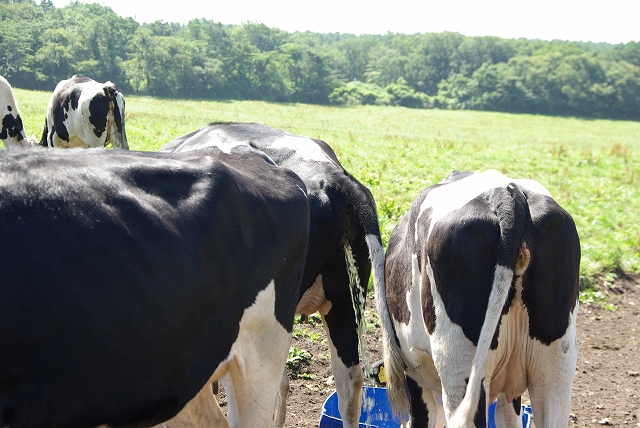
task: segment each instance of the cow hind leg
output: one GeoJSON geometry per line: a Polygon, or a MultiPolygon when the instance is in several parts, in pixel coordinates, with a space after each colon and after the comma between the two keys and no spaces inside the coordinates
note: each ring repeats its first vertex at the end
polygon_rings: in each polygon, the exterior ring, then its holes
{"type": "Polygon", "coordinates": [[[566,426],[569,422],[571,402],[572,386],[577,360],[576,322],[577,306],[571,316],[569,326],[563,337],[556,340],[547,345],[536,341],[531,353],[536,359],[529,364],[529,382],[528,387],[533,414],[534,423],[537,428],[544,428],[566,426]]]}
{"type": "MultiPolygon", "coordinates": [[[[290,336],[276,338],[274,334],[269,339],[262,341],[256,338],[261,344],[252,350],[251,354],[235,358],[229,362],[229,373],[233,386],[232,390],[237,410],[237,427],[271,427],[274,422],[274,408],[279,385],[281,380],[282,369],[285,365],[290,336]],[[271,352],[274,348],[282,350],[280,352],[271,352]]],[[[224,391],[228,391],[226,385],[224,391]]],[[[229,412],[233,411],[229,407],[229,412]]]]}
{"type": "Polygon", "coordinates": [[[286,414],[286,402],[289,390],[289,381],[288,374],[285,368],[278,390],[276,398],[274,421],[274,428],[280,428],[284,427],[284,425],[286,414]]]}
{"type": "Polygon", "coordinates": [[[572,346],[562,338],[548,346],[539,344],[538,348],[548,347],[545,357],[545,352],[541,350],[539,362],[534,369],[530,371],[530,380],[528,388],[530,396],[534,422],[537,428],[546,428],[564,426],[568,424],[570,414],[572,383],[576,365],[577,351],[574,338],[572,346]],[[554,353],[554,347],[558,352],[554,353]]]}
{"type": "MultiPolygon", "coordinates": [[[[274,411],[278,389],[281,382],[291,340],[291,333],[284,328],[275,317],[275,289],[273,283],[259,294],[253,306],[247,309],[240,323],[239,335],[231,350],[231,357],[226,364],[233,388],[233,393],[237,409],[237,422],[239,427],[272,427],[274,420],[274,411]]],[[[291,320],[293,320],[294,305],[291,309],[291,320]]]]}
{"type": "Polygon", "coordinates": [[[227,402],[227,418],[228,422],[231,427],[238,427],[238,415],[237,404],[235,399],[235,395],[231,378],[228,372],[224,377],[220,379],[220,383],[223,387],[225,394],[227,402]]]}
{"type": "Polygon", "coordinates": [[[513,400],[513,402],[509,403],[503,393],[498,396],[494,417],[495,424],[496,428],[522,428],[521,403],[520,399],[513,400]]]}
{"type": "Polygon", "coordinates": [[[346,296],[349,307],[334,305],[328,315],[323,317],[323,326],[327,334],[331,352],[331,366],[335,381],[338,398],[338,405],[344,428],[358,428],[361,407],[362,387],[364,383],[364,374],[359,363],[358,350],[358,338],[350,300],[350,296],[346,296]],[[339,313],[343,314],[348,313],[349,308],[352,315],[350,320],[340,319],[331,316],[331,311],[335,314],[339,313]]]}
{"type": "Polygon", "coordinates": [[[411,400],[411,428],[435,428],[437,420],[438,408],[436,401],[431,390],[419,386],[418,383],[408,376],[406,378],[411,400]]]}
{"type": "Polygon", "coordinates": [[[219,406],[211,388],[211,384],[207,383],[199,393],[172,419],[154,427],[157,428],[229,428],[229,424],[225,418],[223,413],[219,406]]]}

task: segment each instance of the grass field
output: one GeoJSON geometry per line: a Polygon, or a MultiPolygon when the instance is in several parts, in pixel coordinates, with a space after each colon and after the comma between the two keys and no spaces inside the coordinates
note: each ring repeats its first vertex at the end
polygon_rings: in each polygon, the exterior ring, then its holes
{"type": "MultiPolygon", "coordinates": [[[[147,97],[126,96],[126,129],[131,149],[154,151],[167,142],[213,121],[249,121],[263,123],[295,133],[323,139],[333,147],[346,169],[370,188],[377,202],[385,242],[400,217],[422,189],[445,178],[451,170],[482,170],[493,168],[515,178],[533,178],[545,185],[559,202],[575,219],[581,240],[582,258],[581,271],[583,286],[609,280],[620,271],[640,272],[640,222],[638,216],[640,197],[640,122],[583,119],[468,111],[419,110],[396,107],[331,107],[295,104],[275,104],[251,101],[218,102],[156,99],[147,97]]],[[[40,138],[49,93],[15,89],[27,132],[40,138]]]]}

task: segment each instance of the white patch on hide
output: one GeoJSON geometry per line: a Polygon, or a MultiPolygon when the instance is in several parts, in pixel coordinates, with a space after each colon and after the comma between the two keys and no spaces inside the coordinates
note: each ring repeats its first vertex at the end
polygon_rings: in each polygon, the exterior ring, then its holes
{"type": "Polygon", "coordinates": [[[293,151],[302,159],[306,161],[317,162],[322,162],[335,163],[322,149],[316,142],[307,137],[289,135],[285,135],[284,137],[278,139],[271,144],[270,149],[288,149],[293,151]]]}
{"type": "MultiPolygon", "coordinates": [[[[427,241],[435,224],[444,216],[462,207],[467,203],[489,189],[504,187],[513,182],[531,191],[549,196],[551,196],[546,188],[534,180],[528,179],[512,179],[495,170],[487,170],[438,187],[431,190],[427,195],[420,207],[419,213],[416,219],[416,226],[421,216],[426,209],[432,208],[430,227],[427,235],[421,238],[427,241]]],[[[415,239],[418,243],[418,227],[415,228],[415,239]]]]}

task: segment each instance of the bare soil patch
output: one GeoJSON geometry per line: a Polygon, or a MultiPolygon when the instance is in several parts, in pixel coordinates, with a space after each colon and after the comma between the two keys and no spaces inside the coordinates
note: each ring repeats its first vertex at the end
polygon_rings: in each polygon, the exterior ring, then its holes
{"type": "MultiPolygon", "coordinates": [[[[601,291],[609,296],[606,305],[602,303],[585,303],[580,305],[577,326],[577,334],[579,349],[578,362],[573,386],[572,413],[569,427],[640,427],[640,277],[633,275],[623,275],[610,287],[603,287],[601,291]]],[[[335,389],[330,364],[329,348],[319,318],[312,316],[308,324],[303,323],[295,325],[292,343],[302,356],[287,368],[290,381],[290,390],[287,403],[286,427],[318,427],[322,404],[335,389]],[[308,352],[308,358],[301,350],[308,352]]],[[[373,302],[368,299],[366,317],[369,328],[366,339],[372,362],[382,359],[379,328],[373,302]]],[[[226,412],[226,403],[223,390],[218,396],[222,409],[226,412]]]]}
{"type": "Polygon", "coordinates": [[[577,368],[573,386],[572,415],[571,426],[586,427],[619,426],[640,426],[640,290],[638,276],[623,276],[616,281],[611,288],[602,288],[608,294],[607,309],[600,303],[581,304],[577,325],[579,351],[577,368]]]}

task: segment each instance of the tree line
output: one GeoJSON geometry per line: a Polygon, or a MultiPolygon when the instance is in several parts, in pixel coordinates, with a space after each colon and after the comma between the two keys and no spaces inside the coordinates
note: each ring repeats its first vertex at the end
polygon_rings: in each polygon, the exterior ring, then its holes
{"type": "Polygon", "coordinates": [[[79,73],[100,81],[112,80],[123,92],[162,97],[214,99],[257,99],[270,101],[352,105],[361,104],[396,105],[418,108],[468,109],[628,119],[640,119],[640,42],[618,44],[469,37],[454,33],[363,35],[287,32],[261,24],[225,25],[209,20],[195,19],[184,25],[162,21],[141,24],[131,18],[122,18],[105,6],[75,2],[58,9],[48,0],[0,0],[0,73],[17,87],[52,91],[58,81],[79,73]]]}

